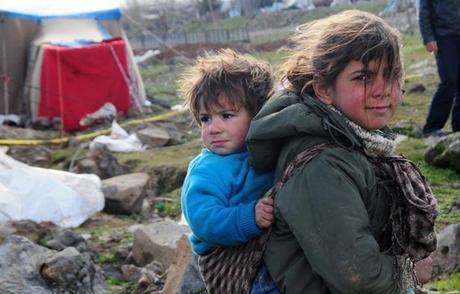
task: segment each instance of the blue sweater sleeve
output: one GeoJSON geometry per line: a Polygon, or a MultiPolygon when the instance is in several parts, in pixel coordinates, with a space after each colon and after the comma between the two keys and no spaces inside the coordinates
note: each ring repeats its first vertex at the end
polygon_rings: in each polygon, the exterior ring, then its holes
{"type": "MultiPolygon", "coordinates": [[[[207,162],[203,164],[191,164],[182,189],[182,208],[186,219],[193,233],[191,239],[193,250],[198,254],[203,254],[213,247],[224,246],[234,246],[239,245],[261,234],[261,230],[257,226],[255,220],[255,205],[264,191],[260,191],[258,195],[244,195],[254,191],[245,189],[235,194],[235,182],[228,179],[230,173],[233,177],[232,170],[238,170],[230,166],[226,160],[221,167],[216,164],[207,162]]],[[[255,185],[259,190],[269,188],[272,182],[260,186],[255,185]]],[[[245,170],[237,172],[245,175],[245,170]]],[[[258,182],[251,179],[251,183],[258,182]]],[[[245,169],[240,167],[237,169],[245,169]]]]}

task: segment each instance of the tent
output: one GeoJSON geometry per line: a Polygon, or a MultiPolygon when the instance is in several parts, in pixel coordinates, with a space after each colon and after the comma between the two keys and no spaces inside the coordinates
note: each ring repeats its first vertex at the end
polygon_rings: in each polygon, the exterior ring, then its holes
{"type": "Polygon", "coordinates": [[[74,131],[82,128],[79,122],[81,118],[100,109],[107,102],[112,103],[118,112],[126,113],[133,107],[140,108],[145,102],[145,92],[130,44],[123,31],[120,21],[122,0],[39,0],[0,0],[0,114],[24,114],[32,121],[43,118],[50,119],[59,118],[64,131],[74,131]]]}

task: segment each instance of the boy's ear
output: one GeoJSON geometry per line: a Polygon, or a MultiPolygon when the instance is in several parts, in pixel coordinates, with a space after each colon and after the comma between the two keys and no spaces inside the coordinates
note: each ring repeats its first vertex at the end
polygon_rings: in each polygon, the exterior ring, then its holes
{"type": "Polygon", "coordinates": [[[313,88],[316,95],[319,100],[325,104],[328,105],[332,104],[332,100],[331,91],[332,91],[331,87],[325,86],[320,77],[316,75],[315,76],[313,82],[313,88]]]}

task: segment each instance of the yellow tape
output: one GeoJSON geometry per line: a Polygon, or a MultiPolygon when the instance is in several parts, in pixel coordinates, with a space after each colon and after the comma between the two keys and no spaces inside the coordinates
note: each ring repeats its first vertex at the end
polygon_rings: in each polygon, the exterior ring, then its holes
{"type": "MultiPolygon", "coordinates": [[[[55,144],[63,144],[68,143],[71,137],[62,137],[64,138],[42,139],[0,139],[0,145],[32,145],[55,144]]],[[[122,126],[131,125],[135,125],[145,123],[153,122],[166,119],[174,116],[184,112],[186,110],[179,110],[144,118],[125,122],[120,125],[122,126]]],[[[106,134],[111,132],[111,128],[106,128],[92,133],[84,134],[71,138],[77,142],[85,140],[92,139],[100,135],[106,134]]]]}

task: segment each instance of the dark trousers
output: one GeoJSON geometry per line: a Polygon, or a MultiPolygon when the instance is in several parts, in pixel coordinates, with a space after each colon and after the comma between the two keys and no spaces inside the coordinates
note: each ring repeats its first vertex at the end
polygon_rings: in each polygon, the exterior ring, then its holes
{"type": "Polygon", "coordinates": [[[437,38],[438,51],[436,55],[436,59],[440,78],[440,82],[432,100],[426,122],[423,131],[426,134],[443,128],[449,117],[450,112],[452,112],[452,130],[456,132],[460,131],[460,35],[454,36],[442,36],[437,38]]]}

